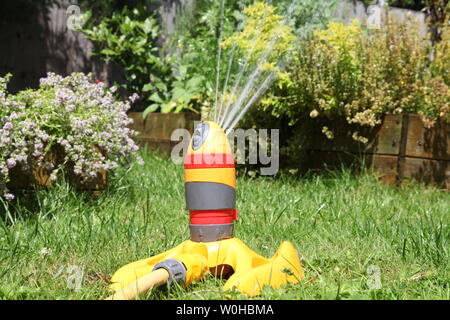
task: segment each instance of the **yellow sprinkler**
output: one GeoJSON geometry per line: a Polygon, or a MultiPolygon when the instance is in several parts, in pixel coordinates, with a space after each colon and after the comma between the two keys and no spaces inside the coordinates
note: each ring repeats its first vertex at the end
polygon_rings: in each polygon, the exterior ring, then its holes
{"type": "Polygon", "coordinates": [[[238,217],[236,209],[236,180],[234,159],[226,134],[215,122],[203,122],[197,126],[187,154],[184,160],[186,204],[190,214],[190,238],[176,247],[158,255],[129,264],[118,270],[111,279],[111,289],[116,292],[107,299],[131,299],[153,287],[165,284],[170,285],[176,282],[186,286],[195,281],[199,280],[208,272],[228,279],[223,288],[226,291],[234,288],[250,297],[259,295],[264,285],[276,288],[288,283],[297,284],[304,276],[301,264],[295,247],[289,242],[283,242],[272,258],[268,259],[254,252],[240,240],[233,236],[234,222],[238,217]]]}

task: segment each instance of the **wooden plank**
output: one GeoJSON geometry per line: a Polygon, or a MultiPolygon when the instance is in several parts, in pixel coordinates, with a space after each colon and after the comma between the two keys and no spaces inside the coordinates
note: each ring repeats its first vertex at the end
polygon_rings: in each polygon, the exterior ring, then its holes
{"type": "Polygon", "coordinates": [[[336,151],[309,150],[308,155],[308,161],[306,167],[312,170],[335,169],[350,166],[354,163],[361,159],[361,157],[358,158],[358,156],[353,154],[336,151]]]}
{"type": "Polygon", "coordinates": [[[130,125],[131,129],[138,131],[138,135],[136,139],[139,144],[155,149],[165,154],[169,154],[174,146],[179,143],[176,141],[171,141],[171,136],[174,130],[179,129],[187,129],[192,135],[194,128],[195,122],[200,120],[200,115],[192,113],[169,114],[155,113],[150,113],[145,120],[142,117],[142,113],[129,113],[129,117],[133,119],[134,123],[130,125]]]}
{"type": "Polygon", "coordinates": [[[133,119],[134,123],[130,125],[130,128],[139,132],[139,137],[143,138],[164,139],[169,140],[174,130],[179,129],[188,129],[192,134],[194,127],[194,122],[200,120],[200,115],[189,113],[170,114],[152,113],[147,116],[145,120],[142,117],[142,113],[129,113],[129,117],[133,119]]]}
{"type": "Polygon", "coordinates": [[[398,176],[397,170],[398,160],[398,156],[382,155],[372,155],[368,160],[368,164],[373,166],[374,171],[380,174],[380,181],[389,184],[396,184],[398,176]]]}
{"type": "Polygon", "coordinates": [[[138,112],[132,112],[128,114],[128,117],[132,119],[133,121],[134,122],[129,125],[129,128],[134,130],[138,132],[143,132],[144,128],[144,121],[142,117],[142,113],[138,112]]]}
{"type": "Polygon", "coordinates": [[[364,151],[370,153],[388,155],[397,155],[400,153],[402,121],[401,116],[397,115],[386,115],[380,128],[376,133],[369,137],[369,141],[364,151]]]}
{"type": "Polygon", "coordinates": [[[413,157],[426,158],[438,160],[450,160],[450,124],[443,121],[437,121],[435,127],[428,129],[424,127],[423,123],[418,115],[409,115],[409,125],[410,129],[408,130],[406,151],[405,155],[409,157],[413,157]]]}
{"type": "Polygon", "coordinates": [[[450,125],[442,122],[437,122],[435,127],[431,129],[425,129],[418,115],[386,115],[382,125],[374,130],[365,132],[365,136],[369,138],[369,143],[363,147],[352,141],[350,134],[353,129],[347,124],[339,124],[334,126],[335,139],[329,140],[318,130],[325,126],[331,128],[332,122],[318,122],[314,129],[312,147],[308,154],[310,159],[307,167],[314,170],[321,170],[325,168],[338,168],[342,166],[347,167],[355,164],[359,166],[363,157],[381,176],[381,180],[387,183],[392,184],[411,178],[417,181],[449,188],[450,184],[450,125]]]}
{"type": "Polygon", "coordinates": [[[380,175],[380,181],[389,184],[395,184],[397,181],[397,170],[398,156],[386,155],[360,155],[340,152],[320,151],[309,151],[309,157],[310,161],[307,168],[314,170],[322,170],[326,168],[331,169],[337,169],[343,167],[348,167],[355,166],[359,169],[364,162],[369,166],[373,167],[374,171],[380,175]]]}
{"type": "Polygon", "coordinates": [[[414,180],[428,184],[432,184],[437,186],[446,188],[450,190],[450,161],[438,160],[423,159],[417,158],[409,158],[405,158],[404,175],[405,179],[409,178],[413,178],[414,180]]]}
{"type": "Polygon", "coordinates": [[[404,178],[405,163],[406,151],[407,139],[409,128],[409,118],[407,114],[406,114],[402,116],[402,127],[401,132],[400,147],[398,160],[397,167],[397,181],[402,181],[404,178]]]}
{"type": "Polygon", "coordinates": [[[144,138],[140,138],[138,141],[139,145],[148,147],[155,150],[159,151],[161,153],[166,154],[170,154],[172,150],[172,149],[177,142],[173,142],[170,140],[160,139],[144,138]]]}

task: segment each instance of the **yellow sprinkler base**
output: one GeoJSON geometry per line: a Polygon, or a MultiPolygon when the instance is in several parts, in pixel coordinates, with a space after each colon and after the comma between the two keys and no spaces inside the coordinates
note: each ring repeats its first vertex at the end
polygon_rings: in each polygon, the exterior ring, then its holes
{"type": "Polygon", "coordinates": [[[181,261],[186,269],[186,274],[184,284],[188,286],[191,282],[201,279],[207,270],[215,275],[225,277],[232,275],[225,284],[223,290],[230,290],[234,288],[250,297],[259,295],[263,287],[267,285],[276,288],[288,283],[297,284],[304,276],[302,268],[296,249],[291,243],[286,241],[282,243],[272,258],[268,259],[256,253],[250,249],[238,238],[232,238],[213,242],[194,242],[190,240],[184,242],[172,249],[153,257],[131,263],[121,268],[113,275],[111,289],[118,292],[152,272],[157,264],[172,258],[181,261]]]}

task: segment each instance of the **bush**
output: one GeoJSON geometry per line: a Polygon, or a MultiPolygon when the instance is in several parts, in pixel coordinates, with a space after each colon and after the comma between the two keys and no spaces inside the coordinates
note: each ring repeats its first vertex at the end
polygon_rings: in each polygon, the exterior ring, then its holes
{"type": "Polygon", "coordinates": [[[151,96],[158,92],[165,93],[173,80],[170,64],[166,59],[160,57],[157,43],[159,35],[159,27],[156,19],[148,15],[144,7],[138,7],[132,10],[125,7],[122,11],[116,12],[109,18],[104,18],[98,25],[88,26],[81,30],[95,45],[96,50],[94,54],[99,55],[103,59],[113,61],[124,69],[125,82],[122,86],[125,91],[130,93],[133,92],[139,93],[142,100],[140,109],[147,107],[152,100],[151,96]]]}
{"type": "MultiPolygon", "coordinates": [[[[0,191],[6,199],[11,200],[14,196],[8,192],[6,185],[10,180],[10,171],[19,166],[21,170],[30,171],[32,167],[46,166],[51,172],[50,180],[55,180],[68,162],[73,164],[74,173],[84,179],[95,178],[99,170],[111,170],[117,168],[120,162],[131,158],[138,148],[130,136],[134,133],[126,127],[131,122],[126,113],[130,106],[130,101],[117,101],[112,94],[117,88],[107,89],[102,82],[94,83],[90,81],[90,77],[76,72],[66,78],[50,73],[46,77],[41,79],[39,89],[22,91],[15,95],[7,95],[6,88],[10,75],[0,79],[0,191]],[[45,156],[56,146],[60,146],[64,151],[64,161],[59,165],[47,162],[45,156]],[[103,151],[98,153],[97,148],[103,151]]],[[[130,100],[136,99],[134,95],[130,100]]]]}
{"type": "MultiPolygon", "coordinates": [[[[157,41],[159,30],[153,18],[148,17],[149,5],[156,5],[162,1],[129,0],[125,1],[111,0],[97,1],[85,0],[86,5],[91,8],[93,13],[97,12],[96,8],[107,8],[106,12],[110,13],[110,17],[102,18],[98,25],[92,23],[95,19],[82,30],[96,44],[97,52],[103,59],[115,61],[124,68],[128,92],[138,92],[142,97],[140,109],[145,109],[144,116],[149,112],[179,112],[187,109],[196,112],[204,110],[205,115],[212,107],[217,99],[216,84],[222,89],[225,85],[228,73],[229,61],[233,61],[229,73],[232,78],[238,74],[244,59],[236,53],[232,59],[234,52],[229,45],[223,45],[220,63],[218,64],[218,51],[221,41],[239,33],[245,27],[247,18],[244,9],[248,12],[254,5],[265,6],[265,2],[250,0],[225,0],[223,8],[221,1],[214,0],[192,1],[192,6],[188,4],[178,4],[175,22],[175,31],[167,35],[167,41],[161,50],[157,50],[157,41]],[[136,6],[133,10],[125,9],[120,12],[113,10],[121,2],[136,6]]],[[[303,0],[296,1],[296,6],[291,7],[292,1],[282,0],[272,4],[280,12],[285,13],[289,10],[293,12],[290,22],[298,35],[323,23],[330,14],[337,0],[323,0],[319,1],[303,0]]],[[[257,18],[257,11],[252,14],[257,18]]]]}
{"type": "MultiPolygon", "coordinates": [[[[439,118],[450,122],[449,105],[450,101],[448,72],[450,52],[447,41],[443,41],[433,48],[429,40],[420,37],[417,29],[411,22],[397,23],[390,21],[384,30],[376,31],[365,30],[355,21],[347,27],[341,23],[330,23],[327,29],[314,32],[313,36],[302,44],[289,71],[292,84],[278,90],[263,101],[265,109],[271,109],[276,116],[286,116],[294,124],[308,114],[313,118],[317,117],[336,118],[364,127],[373,127],[379,125],[385,113],[417,113],[421,115],[426,125],[431,126],[439,118]],[[430,51],[435,51],[434,59],[430,61],[430,51]]],[[[354,136],[355,140],[366,142],[365,138],[355,131],[354,136]]],[[[323,132],[331,139],[334,134],[324,127],[323,132]]],[[[444,33],[447,38],[449,28],[444,33]]]]}

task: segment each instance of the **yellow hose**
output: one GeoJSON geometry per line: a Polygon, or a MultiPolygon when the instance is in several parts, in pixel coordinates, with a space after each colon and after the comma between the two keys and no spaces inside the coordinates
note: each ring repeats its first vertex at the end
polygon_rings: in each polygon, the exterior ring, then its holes
{"type": "Polygon", "coordinates": [[[162,268],[160,268],[134,281],[125,287],[114,294],[104,300],[130,300],[134,299],[141,294],[146,292],[153,287],[157,287],[166,283],[169,279],[170,275],[168,271],[162,268]]]}

